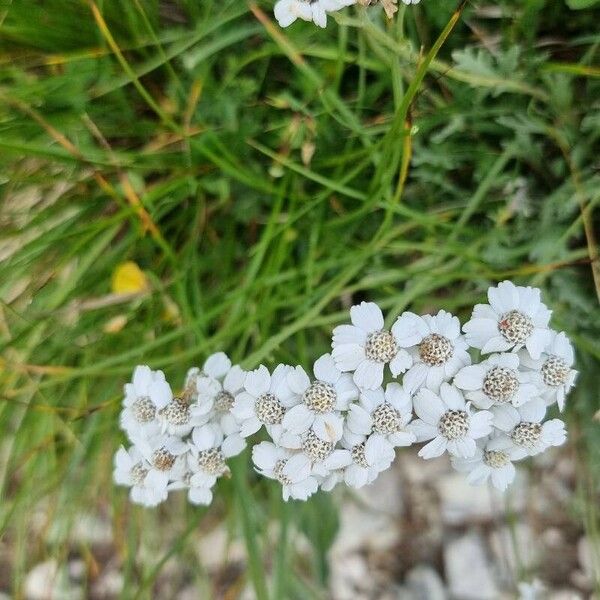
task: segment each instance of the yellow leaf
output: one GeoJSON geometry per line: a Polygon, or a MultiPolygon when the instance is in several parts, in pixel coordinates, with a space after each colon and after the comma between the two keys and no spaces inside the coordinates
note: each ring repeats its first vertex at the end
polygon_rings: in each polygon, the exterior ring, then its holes
{"type": "Polygon", "coordinates": [[[148,282],[146,276],[136,263],[132,261],[127,261],[118,265],[113,273],[112,280],[112,291],[116,294],[127,294],[141,292],[148,288],[148,282]]]}

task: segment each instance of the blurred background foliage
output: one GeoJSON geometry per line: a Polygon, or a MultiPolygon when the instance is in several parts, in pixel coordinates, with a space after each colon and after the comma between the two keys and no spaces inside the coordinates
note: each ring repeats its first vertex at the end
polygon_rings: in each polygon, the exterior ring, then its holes
{"type": "MultiPolygon", "coordinates": [[[[208,510],[190,509],[180,497],[155,512],[135,509],[111,482],[111,456],[123,439],[116,425],[122,386],[137,362],[164,369],[177,388],[188,366],[221,348],[250,368],[262,362],[310,365],[328,347],[331,327],[345,320],[349,304],[366,298],[379,302],[392,318],[406,309],[423,312],[445,308],[466,319],[474,302],[483,300],[487,285],[505,278],[540,287],[554,313],[553,324],[574,339],[581,376],[565,413],[580,472],[572,514],[596,532],[600,438],[598,427],[600,266],[597,247],[600,151],[600,9],[590,0],[467,2],[454,26],[448,25],[458,4],[450,0],[425,0],[388,23],[379,8],[353,8],[331,17],[326,31],[302,22],[281,31],[272,18],[272,3],[231,0],[12,0],[0,6],[0,363],[1,528],[8,551],[1,563],[17,598],[27,569],[43,556],[62,557],[72,552],[72,530],[81,514],[103,513],[112,519],[118,556],[132,597],[148,595],[165,564],[190,560],[186,572],[200,588],[209,585],[191,555],[190,540],[214,521],[225,520],[233,538],[243,531],[255,561],[250,576],[260,580],[263,561],[289,597],[317,597],[327,574],[325,555],[336,529],[335,499],[320,495],[304,505],[282,506],[276,486],[254,478],[245,453],[208,510]],[[304,530],[313,547],[313,564],[289,563],[286,526],[292,510],[294,526],[304,530]],[[273,517],[285,524],[275,559],[264,531],[273,517]]],[[[80,547],[89,566],[99,559],[80,547]]]]}

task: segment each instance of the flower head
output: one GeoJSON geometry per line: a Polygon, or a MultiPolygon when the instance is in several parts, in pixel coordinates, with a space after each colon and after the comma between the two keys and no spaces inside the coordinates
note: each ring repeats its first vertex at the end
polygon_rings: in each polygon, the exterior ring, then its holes
{"type": "Polygon", "coordinates": [[[339,483],[343,481],[347,485],[354,488],[359,488],[373,483],[380,473],[388,469],[393,461],[395,454],[392,446],[379,435],[372,435],[355,438],[352,442],[342,437],[341,444],[350,456],[350,463],[321,475],[320,480],[321,488],[325,491],[329,491],[339,483]]]}
{"type": "Polygon", "coordinates": [[[122,445],[115,455],[113,478],[118,485],[130,487],[130,498],[132,502],[150,507],[155,506],[167,499],[168,493],[167,488],[169,477],[154,469],[150,463],[143,457],[139,449],[134,446],[127,450],[122,445]]]}
{"type": "Polygon", "coordinates": [[[521,457],[519,450],[507,436],[497,436],[489,439],[477,447],[475,454],[471,457],[467,458],[453,456],[451,460],[453,467],[458,471],[467,473],[467,481],[473,485],[480,485],[490,480],[496,489],[504,491],[514,479],[516,471],[513,462],[521,457]]]}
{"type": "Polygon", "coordinates": [[[493,355],[479,363],[462,368],[456,375],[453,381],[454,385],[464,391],[467,399],[472,401],[475,406],[481,409],[488,409],[492,406],[508,403],[514,406],[519,406],[538,397],[541,393],[540,386],[535,383],[531,375],[523,371],[520,367],[519,355],[512,353],[493,354],[493,355]]]}
{"type": "Polygon", "coordinates": [[[423,458],[428,459],[442,455],[446,450],[452,455],[467,458],[473,456],[476,451],[475,440],[490,434],[492,429],[492,414],[488,411],[471,411],[470,403],[466,403],[462,393],[453,385],[444,383],[440,386],[439,395],[423,387],[414,397],[414,405],[415,411],[419,418],[411,423],[411,428],[419,441],[432,440],[420,450],[419,455],[423,458]]]}
{"type": "Polygon", "coordinates": [[[350,401],[358,398],[358,390],[350,377],[339,370],[330,354],[325,354],[315,361],[313,368],[315,380],[311,380],[302,367],[297,367],[288,374],[287,381],[292,391],[296,394],[297,402],[285,415],[282,420],[283,429],[293,435],[302,435],[312,429],[318,438],[324,441],[334,443],[342,437],[344,420],[341,412],[347,409],[350,401]]]}
{"type": "Polygon", "coordinates": [[[410,393],[398,383],[393,382],[386,385],[385,391],[381,388],[374,390],[362,390],[360,397],[360,403],[352,404],[349,409],[344,437],[349,441],[356,441],[360,438],[371,434],[375,437],[379,436],[393,448],[399,446],[408,446],[416,441],[416,435],[407,427],[412,418],[412,398],[410,393]]]}
{"type": "Polygon", "coordinates": [[[327,13],[337,11],[347,6],[355,4],[357,0],[278,0],[274,8],[274,15],[281,27],[287,27],[299,18],[305,21],[311,21],[320,27],[326,27],[327,21],[327,13]]]}
{"type": "Polygon", "coordinates": [[[225,438],[224,445],[236,450],[236,454],[242,451],[245,447],[245,442],[240,434],[240,424],[233,414],[233,407],[235,398],[243,389],[246,373],[237,365],[232,365],[231,361],[225,353],[219,352],[208,357],[201,370],[189,371],[185,390],[192,390],[193,396],[196,400],[192,407],[199,415],[198,422],[193,425],[200,425],[207,422],[216,423],[220,426],[225,438]],[[199,418],[204,414],[204,419],[199,418]]]}
{"type": "Polygon", "coordinates": [[[275,369],[272,374],[262,365],[247,374],[244,383],[244,389],[236,396],[232,410],[233,414],[240,424],[242,437],[247,437],[255,433],[263,426],[277,443],[287,441],[286,446],[299,447],[299,438],[295,437],[290,439],[282,427],[282,423],[287,410],[299,401],[288,383],[288,377],[293,370],[291,366],[280,364],[275,369]]]}
{"type": "Polygon", "coordinates": [[[161,428],[158,418],[159,411],[169,404],[173,397],[172,391],[162,371],[154,371],[144,365],[135,367],[132,382],[125,385],[125,396],[123,402],[123,409],[120,416],[120,426],[130,437],[151,436],[157,434],[161,428]]]}
{"type": "Polygon", "coordinates": [[[479,304],[475,306],[471,319],[463,327],[467,341],[472,347],[481,349],[481,353],[517,351],[524,347],[533,359],[539,358],[548,340],[550,333],[548,327],[551,311],[541,302],[540,290],[536,288],[516,286],[507,280],[488,290],[489,304],[479,304]]]}
{"type": "Polygon", "coordinates": [[[318,485],[317,479],[311,474],[311,460],[301,452],[295,452],[281,447],[269,442],[261,442],[253,447],[252,456],[257,472],[268,478],[278,481],[282,486],[282,492],[284,500],[294,499],[305,500],[317,491],[318,485]]]}
{"type": "Polygon", "coordinates": [[[407,349],[412,358],[412,365],[404,376],[404,384],[411,389],[415,390],[424,385],[435,392],[439,390],[440,383],[451,379],[461,367],[470,364],[470,357],[467,351],[468,347],[464,337],[460,332],[460,323],[457,317],[441,309],[436,315],[429,315],[419,316],[410,312],[405,312],[400,316],[392,327],[392,331],[400,346],[407,349]]]}
{"type": "Polygon", "coordinates": [[[558,333],[551,331],[548,343],[539,359],[535,360],[523,351],[519,353],[523,365],[534,371],[536,375],[536,382],[541,389],[541,393],[547,404],[557,403],[560,411],[563,410],[567,394],[574,385],[578,372],[572,368],[575,358],[572,346],[565,333],[558,333]]]}
{"type": "Polygon", "coordinates": [[[544,399],[538,399],[529,402],[517,408],[509,405],[496,406],[491,409],[494,415],[494,424],[497,428],[506,433],[519,450],[519,457],[531,456],[541,453],[549,447],[562,445],[566,440],[565,423],[557,418],[543,422],[546,410],[544,399]]]}
{"type": "Polygon", "coordinates": [[[383,314],[377,304],[370,302],[363,302],[350,308],[351,325],[340,325],[333,330],[332,355],[337,368],[343,372],[353,372],[353,378],[356,385],[362,389],[376,389],[382,385],[384,370],[387,364],[394,378],[412,365],[412,360],[408,352],[401,347],[394,330],[390,331],[384,328],[383,314]]]}

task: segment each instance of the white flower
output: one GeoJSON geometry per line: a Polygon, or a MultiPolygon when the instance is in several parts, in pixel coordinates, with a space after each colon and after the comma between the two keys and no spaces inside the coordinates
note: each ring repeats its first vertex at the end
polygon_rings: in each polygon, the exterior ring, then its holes
{"type": "Polygon", "coordinates": [[[471,485],[482,485],[490,479],[496,489],[503,491],[511,484],[514,479],[516,471],[512,461],[517,460],[522,457],[520,451],[508,437],[502,435],[488,440],[481,446],[477,447],[475,455],[469,458],[451,457],[452,466],[458,471],[468,473],[467,480],[471,485]]]}
{"type": "Polygon", "coordinates": [[[440,387],[439,396],[424,387],[417,393],[414,399],[414,407],[418,418],[410,426],[419,441],[432,440],[419,451],[419,456],[426,459],[442,455],[446,450],[452,455],[467,458],[473,456],[476,451],[475,440],[490,434],[492,427],[492,414],[488,411],[481,411],[471,412],[470,403],[466,403],[462,393],[455,387],[444,382],[440,387]]]}
{"type": "Polygon", "coordinates": [[[360,404],[352,404],[349,409],[344,436],[347,441],[358,442],[360,438],[370,434],[375,438],[380,437],[392,448],[399,446],[408,446],[416,441],[416,435],[406,427],[412,419],[412,400],[411,395],[404,387],[397,383],[389,383],[385,389],[365,390],[360,394],[360,404]]]}
{"type": "Polygon", "coordinates": [[[345,7],[356,3],[356,0],[278,0],[274,8],[274,15],[281,27],[287,27],[299,18],[306,21],[312,21],[317,25],[322,28],[326,27],[327,18],[326,13],[338,11],[345,7]]]}
{"type": "Polygon", "coordinates": [[[208,476],[202,471],[195,472],[189,469],[182,474],[181,478],[175,480],[168,485],[168,490],[171,491],[186,489],[188,500],[191,504],[198,505],[209,505],[213,498],[212,487],[216,481],[216,477],[212,476],[208,476]]]}
{"type": "Polygon", "coordinates": [[[509,405],[496,406],[491,409],[494,415],[494,425],[499,429],[507,434],[520,451],[518,456],[523,457],[528,455],[532,456],[541,453],[549,447],[562,445],[566,440],[565,423],[557,418],[542,423],[546,410],[545,402],[541,398],[527,403],[517,408],[509,405]]]}
{"type": "Polygon", "coordinates": [[[407,370],[412,364],[412,360],[408,352],[400,347],[393,327],[391,331],[384,329],[384,319],[380,308],[374,302],[363,302],[350,308],[350,313],[352,325],[340,325],[333,330],[332,355],[338,369],[343,372],[353,372],[353,380],[360,389],[376,389],[382,385],[384,369],[387,364],[394,377],[407,370]]]}
{"type": "MultiPolygon", "coordinates": [[[[240,424],[241,436],[247,437],[255,433],[264,425],[272,439],[279,444],[285,436],[282,423],[286,410],[297,403],[298,399],[289,386],[288,377],[293,370],[291,366],[280,364],[275,369],[272,374],[262,365],[247,374],[244,383],[244,390],[237,394],[231,411],[240,424]]],[[[299,447],[300,440],[295,438],[292,446],[299,447]]]]}
{"type": "Polygon", "coordinates": [[[508,403],[514,406],[519,406],[540,396],[541,392],[540,386],[535,383],[529,374],[520,369],[520,362],[519,355],[512,353],[493,354],[493,355],[479,363],[462,368],[455,376],[453,384],[466,392],[464,396],[480,409],[488,409],[493,405],[498,405],[508,403]]]}
{"type": "Polygon", "coordinates": [[[128,450],[121,446],[115,455],[113,478],[118,485],[130,487],[130,498],[132,502],[148,506],[155,506],[164,501],[168,495],[167,487],[169,480],[168,474],[156,470],[145,460],[138,448],[132,447],[128,450]]]}
{"type": "Polygon", "coordinates": [[[335,443],[323,440],[316,435],[314,431],[310,430],[301,437],[301,450],[303,454],[309,458],[312,468],[312,473],[321,477],[325,477],[332,471],[342,469],[352,463],[352,456],[348,449],[335,448],[335,443]]]}
{"type": "Polygon", "coordinates": [[[276,480],[282,485],[282,492],[284,500],[294,499],[305,500],[317,491],[318,485],[317,479],[311,473],[311,466],[310,459],[302,453],[297,453],[278,446],[270,442],[261,442],[253,447],[252,456],[257,472],[268,478],[276,480]]]}
{"type": "Polygon", "coordinates": [[[150,466],[150,472],[154,477],[156,472],[171,480],[180,477],[185,470],[185,455],[188,450],[188,444],[177,437],[164,434],[160,434],[151,438],[135,438],[132,440],[150,466]]]}
{"type": "Polygon", "coordinates": [[[340,439],[343,433],[344,420],[341,412],[347,409],[350,401],[358,397],[358,391],[350,376],[340,372],[330,354],[324,354],[313,364],[313,371],[316,379],[312,382],[302,367],[297,367],[290,372],[287,378],[287,382],[292,390],[299,398],[300,402],[290,409],[283,418],[282,423],[283,429],[292,434],[301,435],[312,429],[317,436],[324,441],[335,443],[340,439]]]}
{"type": "Polygon", "coordinates": [[[123,403],[123,409],[120,416],[120,425],[130,438],[135,437],[156,435],[160,430],[160,425],[157,418],[159,410],[168,404],[172,398],[172,391],[162,371],[154,371],[144,365],[135,367],[132,382],[125,385],[125,397],[123,403]]]}
{"type": "Polygon", "coordinates": [[[577,371],[572,368],[574,361],[574,352],[571,344],[564,332],[558,333],[551,331],[549,341],[547,345],[539,359],[534,360],[524,352],[519,353],[523,364],[537,372],[537,380],[542,390],[542,395],[548,404],[557,403],[561,413],[564,408],[566,396],[574,384],[577,376],[577,371]]]}
{"type": "Polygon", "coordinates": [[[216,477],[229,473],[229,469],[225,463],[225,459],[235,456],[241,452],[242,448],[237,444],[230,443],[230,437],[224,435],[221,427],[216,423],[209,423],[193,429],[192,434],[192,438],[189,444],[190,454],[188,457],[188,462],[190,467],[194,472],[203,471],[216,477]]]}
{"type": "MultiPolygon", "coordinates": [[[[188,382],[192,381],[197,401],[195,407],[199,414],[206,414],[204,422],[216,423],[220,426],[225,437],[224,445],[231,448],[235,447],[238,453],[244,449],[246,444],[240,433],[240,425],[233,413],[233,407],[235,398],[243,389],[246,373],[237,365],[232,365],[230,360],[224,352],[218,352],[208,357],[203,366],[201,371],[188,371],[188,382]]],[[[202,425],[200,421],[197,425],[202,425]]]]}
{"type": "Polygon", "coordinates": [[[540,300],[540,290],[536,288],[516,286],[508,280],[488,289],[489,304],[477,304],[474,308],[471,319],[463,327],[467,341],[472,347],[480,349],[482,353],[513,351],[517,351],[524,347],[532,358],[537,359],[546,345],[550,332],[548,328],[551,312],[540,300]]]}
{"type": "Polygon", "coordinates": [[[404,376],[403,384],[410,389],[415,390],[424,385],[436,393],[441,383],[450,380],[461,367],[470,364],[471,360],[467,351],[468,346],[460,330],[460,322],[458,318],[441,309],[435,316],[429,315],[419,316],[411,312],[404,312],[397,320],[392,329],[398,345],[408,350],[412,358],[413,365],[409,369],[404,376]]]}
{"type": "Polygon", "coordinates": [[[372,435],[356,439],[351,442],[344,438],[342,440],[342,446],[350,452],[351,464],[331,471],[321,478],[321,488],[325,491],[329,491],[334,488],[337,483],[344,481],[349,487],[360,488],[373,482],[381,472],[388,469],[396,456],[392,447],[381,435],[372,435]]]}

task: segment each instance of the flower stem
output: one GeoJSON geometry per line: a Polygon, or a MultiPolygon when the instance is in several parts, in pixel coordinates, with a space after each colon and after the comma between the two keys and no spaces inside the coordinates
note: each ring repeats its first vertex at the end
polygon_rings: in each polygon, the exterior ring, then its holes
{"type": "Polygon", "coordinates": [[[257,600],[269,600],[269,596],[265,576],[265,570],[258,542],[258,528],[252,508],[251,492],[245,475],[247,468],[246,452],[230,462],[235,496],[241,518],[243,531],[248,557],[248,566],[257,600]]]}

